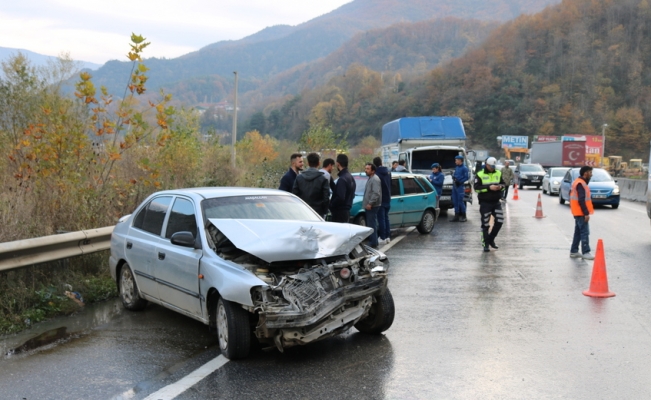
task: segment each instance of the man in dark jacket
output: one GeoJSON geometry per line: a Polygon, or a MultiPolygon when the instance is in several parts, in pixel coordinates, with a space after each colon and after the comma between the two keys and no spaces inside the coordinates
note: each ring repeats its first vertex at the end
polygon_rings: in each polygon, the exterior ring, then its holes
{"type": "Polygon", "coordinates": [[[505,187],[500,171],[495,169],[496,161],[495,157],[490,157],[486,160],[484,169],[478,172],[475,177],[474,188],[478,198],[481,221],[482,232],[482,245],[485,252],[490,252],[489,246],[497,250],[498,248],[494,241],[503,224],[504,220],[503,211],[501,205],[502,192],[505,187]],[[489,234],[490,221],[491,215],[495,220],[492,228],[489,234]]]}
{"type": "Polygon", "coordinates": [[[389,213],[391,202],[391,173],[387,167],[382,166],[382,161],[380,157],[375,157],[373,160],[376,170],[375,175],[381,180],[382,198],[377,218],[378,224],[379,244],[388,244],[390,241],[390,228],[389,213]]]}
{"type": "Polygon", "coordinates": [[[307,160],[309,168],[296,177],[293,187],[292,192],[299,197],[314,209],[319,215],[323,217],[327,214],[329,203],[329,195],[330,193],[328,180],[321,171],[318,170],[320,159],[319,155],[315,153],[311,153],[307,155],[307,160]]]}
{"type": "Polygon", "coordinates": [[[279,189],[288,192],[292,192],[293,185],[295,180],[297,176],[303,168],[303,161],[302,154],[298,153],[291,154],[290,160],[291,164],[289,169],[283,176],[280,181],[279,189]]]}
{"type": "Polygon", "coordinates": [[[348,157],[344,154],[339,154],[336,158],[336,164],[338,171],[338,179],[330,201],[330,209],[332,216],[332,222],[349,223],[350,211],[355,195],[356,185],[354,179],[347,169],[348,165],[348,157]]]}

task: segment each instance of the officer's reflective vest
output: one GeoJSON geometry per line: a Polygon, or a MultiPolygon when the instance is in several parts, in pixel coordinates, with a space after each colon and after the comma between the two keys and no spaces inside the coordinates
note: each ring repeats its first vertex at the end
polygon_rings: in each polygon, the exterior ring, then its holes
{"type": "Polygon", "coordinates": [[[580,206],[579,201],[577,189],[577,185],[582,185],[585,191],[585,203],[590,215],[592,215],[594,211],[593,205],[591,199],[591,195],[589,187],[583,179],[576,178],[573,183],[570,192],[570,206],[573,216],[584,216],[584,213],[580,206]]]}
{"type": "MultiPolygon", "coordinates": [[[[489,185],[489,186],[494,184],[499,185],[501,180],[501,171],[497,170],[491,173],[486,173],[484,169],[483,169],[477,173],[477,177],[479,177],[482,181],[482,185],[489,185]]],[[[476,190],[476,193],[484,193],[490,190],[486,188],[484,189],[476,190]]]]}

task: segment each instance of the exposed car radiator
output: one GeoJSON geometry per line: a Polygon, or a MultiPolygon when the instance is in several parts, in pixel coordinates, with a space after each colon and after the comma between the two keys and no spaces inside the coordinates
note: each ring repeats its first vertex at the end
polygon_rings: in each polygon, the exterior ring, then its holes
{"type": "Polygon", "coordinates": [[[283,296],[300,310],[303,311],[327,296],[328,292],[332,290],[333,286],[329,268],[325,267],[312,270],[293,275],[286,278],[282,290],[283,296]]]}

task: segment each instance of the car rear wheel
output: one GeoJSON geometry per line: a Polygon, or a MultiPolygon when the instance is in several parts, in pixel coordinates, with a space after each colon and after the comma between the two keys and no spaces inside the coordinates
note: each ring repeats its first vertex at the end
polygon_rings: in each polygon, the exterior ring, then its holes
{"type": "Polygon", "coordinates": [[[562,195],[562,193],[559,189],[559,202],[561,205],[565,204],[565,201],[562,195]]]}
{"type": "Polygon", "coordinates": [[[619,204],[613,204],[612,207],[613,209],[617,209],[619,206],[619,204]]]}
{"type": "Polygon", "coordinates": [[[136,281],[129,265],[125,263],[122,267],[120,275],[120,284],[119,286],[120,296],[123,305],[125,309],[133,311],[139,311],[144,309],[147,304],[147,300],[142,299],[140,296],[136,281]]]}
{"type": "Polygon", "coordinates": [[[216,313],[217,333],[222,354],[226,357],[231,360],[244,358],[248,356],[251,348],[252,333],[249,324],[249,316],[248,312],[235,303],[230,302],[220,298],[216,308],[216,313]]]}
{"type": "Polygon", "coordinates": [[[374,302],[371,306],[369,313],[366,317],[356,323],[355,326],[360,332],[370,334],[379,334],[389,329],[393,322],[395,314],[395,308],[392,296],[388,288],[384,291],[384,294],[374,297],[374,302]]]}
{"type": "Polygon", "coordinates": [[[420,234],[429,234],[432,230],[434,226],[435,220],[434,213],[430,210],[426,210],[423,214],[420,224],[416,227],[420,234]]]}
{"type": "Polygon", "coordinates": [[[542,189],[542,193],[545,194],[550,194],[546,189],[544,185],[543,185],[542,189]]]}
{"type": "Polygon", "coordinates": [[[366,226],[366,221],[365,216],[366,215],[362,214],[355,217],[354,222],[354,224],[362,226],[366,226]]]}

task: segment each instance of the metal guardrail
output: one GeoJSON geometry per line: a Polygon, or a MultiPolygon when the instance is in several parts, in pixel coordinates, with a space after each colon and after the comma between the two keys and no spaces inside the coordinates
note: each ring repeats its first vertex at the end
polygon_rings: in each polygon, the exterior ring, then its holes
{"type": "Polygon", "coordinates": [[[48,236],[5,243],[0,243],[0,271],[9,270],[29,265],[52,261],[85,254],[106,250],[110,248],[110,239],[114,226],[48,236]]]}

